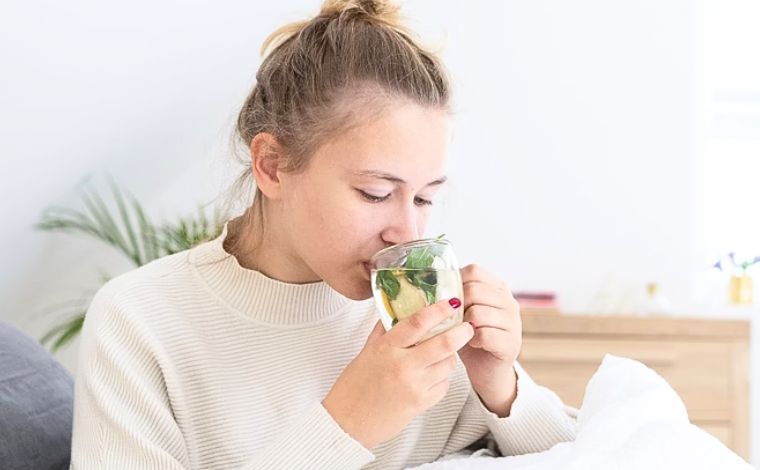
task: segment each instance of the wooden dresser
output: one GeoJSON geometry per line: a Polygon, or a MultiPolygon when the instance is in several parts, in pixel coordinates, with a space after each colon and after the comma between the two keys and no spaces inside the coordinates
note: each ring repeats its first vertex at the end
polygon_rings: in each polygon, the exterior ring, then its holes
{"type": "Polygon", "coordinates": [[[748,459],[749,449],[749,349],[750,327],[748,320],[720,320],[667,317],[592,316],[527,313],[522,315],[524,336],[520,362],[537,382],[550,388],[560,395],[566,403],[576,407],[581,405],[586,385],[606,353],[632,358],[641,361],[661,374],[680,395],[686,405],[691,421],[717,437],[743,458],[748,459]]]}

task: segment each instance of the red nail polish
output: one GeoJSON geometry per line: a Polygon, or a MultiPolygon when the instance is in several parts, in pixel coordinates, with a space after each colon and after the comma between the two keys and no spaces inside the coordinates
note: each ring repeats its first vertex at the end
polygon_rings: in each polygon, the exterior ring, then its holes
{"type": "Polygon", "coordinates": [[[451,298],[449,301],[450,306],[455,309],[460,307],[461,306],[461,302],[458,298],[454,297],[456,298],[451,298]]]}

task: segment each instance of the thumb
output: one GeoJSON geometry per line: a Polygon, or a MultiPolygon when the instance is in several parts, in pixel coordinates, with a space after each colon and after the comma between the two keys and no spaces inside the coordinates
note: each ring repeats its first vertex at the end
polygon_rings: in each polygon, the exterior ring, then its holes
{"type": "Polygon", "coordinates": [[[368,344],[373,342],[377,340],[385,334],[385,330],[380,321],[377,321],[373,329],[370,333],[367,339],[366,343],[368,344]]]}

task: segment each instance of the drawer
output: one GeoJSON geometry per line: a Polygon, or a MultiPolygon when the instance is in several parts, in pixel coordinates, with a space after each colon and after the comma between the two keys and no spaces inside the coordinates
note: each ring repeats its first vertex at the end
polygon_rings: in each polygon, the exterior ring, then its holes
{"type": "Polygon", "coordinates": [[[731,364],[732,350],[729,343],[714,341],[679,341],[669,337],[667,341],[659,341],[655,339],[603,338],[590,338],[525,335],[519,361],[536,382],[557,392],[567,404],[579,407],[582,401],[586,384],[598,367],[603,357],[607,353],[638,360],[655,370],[666,379],[684,401],[692,421],[719,422],[732,422],[731,364]]]}

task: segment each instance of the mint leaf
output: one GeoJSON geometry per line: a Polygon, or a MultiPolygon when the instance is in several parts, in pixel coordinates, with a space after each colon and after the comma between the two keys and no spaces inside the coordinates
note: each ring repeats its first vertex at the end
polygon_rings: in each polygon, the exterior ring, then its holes
{"type": "Polygon", "coordinates": [[[431,268],[434,256],[430,252],[429,247],[422,247],[411,250],[404,264],[405,269],[426,269],[431,268]]]}
{"type": "Polygon", "coordinates": [[[393,274],[390,270],[381,270],[377,272],[377,276],[376,281],[379,288],[381,288],[389,299],[390,300],[395,300],[399,293],[400,289],[400,284],[397,278],[393,274]]]}
{"type": "Polygon", "coordinates": [[[416,285],[425,293],[426,299],[428,305],[435,303],[436,297],[436,286],[435,281],[433,284],[429,284],[420,278],[416,278],[417,283],[416,285]]]}
{"type": "Polygon", "coordinates": [[[421,247],[415,248],[410,251],[404,264],[404,268],[409,269],[431,269],[433,261],[436,256],[440,256],[443,248],[443,246],[437,245],[429,245],[421,247]]]}
{"type": "MultiPolygon", "coordinates": [[[[436,297],[437,276],[435,270],[431,269],[436,256],[440,256],[443,246],[433,244],[412,249],[409,253],[404,263],[405,272],[406,276],[410,283],[424,292],[426,299],[428,305],[434,304],[436,297]]],[[[443,235],[439,235],[438,239],[442,239],[443,235]]]]}
{"type": "Polygon", "coordinates": [[[437,275],[435,270],[427,269],[428,270],[416,271],[407,271],[407,277],[411,283],[423,291],[426,297],[427,304],[430,305],[434,303],[436,298],[437,275]]]}

